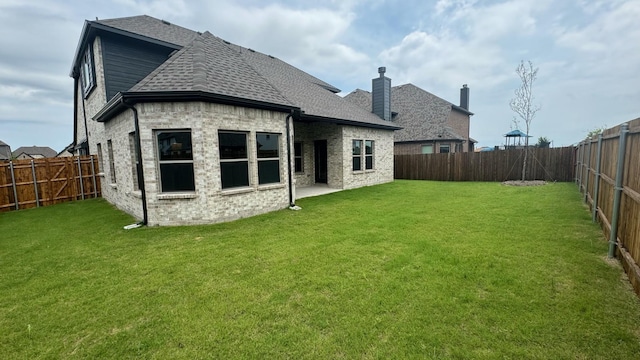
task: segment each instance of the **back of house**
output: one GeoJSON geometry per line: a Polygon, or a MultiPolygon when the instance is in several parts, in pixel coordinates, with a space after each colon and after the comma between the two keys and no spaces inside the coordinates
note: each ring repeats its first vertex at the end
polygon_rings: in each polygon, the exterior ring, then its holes
{"type": "Polygon", "coordinates": [[[104,198],[149,225],[174,225],[223,222],[296,205],[296,187],[321,186],[337,189],[348,189],[393,181],[393,133],[399,126],[338,96],[339,89],[275,57],[228,42],[208,32],[198,32],[144,15],[124,18],[88,21],[84,24],[70,74],[75,80],[74,102],[75,106],[73,150],[78,154],[98,155],[102,177],[102,193],[104,198]]]}

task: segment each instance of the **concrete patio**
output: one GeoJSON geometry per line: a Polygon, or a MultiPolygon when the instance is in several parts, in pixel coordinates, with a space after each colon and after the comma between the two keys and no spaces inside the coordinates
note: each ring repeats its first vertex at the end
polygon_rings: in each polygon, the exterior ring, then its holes
{"type": "Polygon", "coordinates": [[[298,199],[310,197],[323,195],[335,192],[341,191],[342,189],[329,188],[326,184],[315,184],[315,185],[304,187],[296,187],[296,199],[298,199]]]}

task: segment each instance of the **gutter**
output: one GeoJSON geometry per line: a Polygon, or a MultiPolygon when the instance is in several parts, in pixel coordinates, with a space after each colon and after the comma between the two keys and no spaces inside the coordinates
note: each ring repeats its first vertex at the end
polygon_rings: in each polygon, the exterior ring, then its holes
{"type": "Polygon", "coordinates": [[[126,92],[117,94],[92,118],[99,122],[106,122],[127,108],[122,101],[131,103],[138,102],[179,102],[198,101],[209,102],[275,111],[286,112],[290,112],[293,106],[276,104],[255,100],[246,99],[225,95],[215,94],[203,91],[161,91],[157,92],[126,92]]]}
{"type": "Polygon", "coordinates": [[[141,147],[140,132],[139,122],[137,109],[133,105],[128,103],[123,99],[121,99],[121,104],[125,107],[132,110],[134,115],[135,139],[135,145],[136,157],[138,161],[136,168],[138,175],[138,185],[141,192],[142,205],[143,215],[143,221],[135,225],[148,225],[148,214],[146,193],[144,173],[143,167],[141,147]]]}

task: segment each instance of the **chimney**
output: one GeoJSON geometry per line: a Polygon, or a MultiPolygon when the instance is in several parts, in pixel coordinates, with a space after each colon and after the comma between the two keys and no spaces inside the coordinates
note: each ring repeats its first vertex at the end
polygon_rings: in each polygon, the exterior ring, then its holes
{"type": "Polygon", "coordinates": [[[386,69],[385,67],[379,67],[378,70],[380,77],[372,80],[372,112],[377,115],[382,119],[387,121],[391,121],[391,79],[384,76],[386,69]]]}
{"type": "Polygon", "coordinates": [[[468,84],[463,84],[463,86],[460,91],[460,107],[465,108],[463,109],[469,110],[469,90],[470,90],[467,85],[468,84]]]}

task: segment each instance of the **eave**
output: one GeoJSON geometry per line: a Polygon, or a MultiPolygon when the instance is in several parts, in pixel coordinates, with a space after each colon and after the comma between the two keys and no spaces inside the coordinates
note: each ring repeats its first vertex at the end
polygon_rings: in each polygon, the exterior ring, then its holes
{"type": "Polygon", "coordinates": [[[92,119],[99,122],[106,122],[123,111],[127,109],[127,104],[132,105],[137,103],[160,102],[183,102],[198,101],[223,104],[289,113],[300,108],[287,105],[277,104],[210,93],[202,91],[164,91],[160,92],[126,92],[116,94],[92,119]]]}
{"type": "Polygon", "coordinates": [[[178,50],[182,48],[182,46],[164,41],[126,31],[101,24],[95,21],[91,21],[85,20],[79,41],[77,46],[72,64],[72,67],[69,75],[74,78],[78,76],[79,74],[78,70],[80,61],[83,53],[88,42],[95,38],[96,35],[100,33],[109,33],[128,37],[129,38],[144,41],[149,43],[166,47],[178,50]]]}
{"type": "Polygon", "coordinates": [[[315,122],[330,123],[342,125],[347,125],[359,127],[373,128],[377,129],[392,130],[399,130],[403,128],[391,124],[387,125],[385,124],[371,123],[352,120],[332,118],[310,115],[302,113],[297,121],[302,122],[315,122]]]}
{"type": "Polygon", "coordinates": [[[454,104],[451,105],[452,109],[460,112],[466,115],[472,116],[475,114],[464,108],[454,104]]]}

